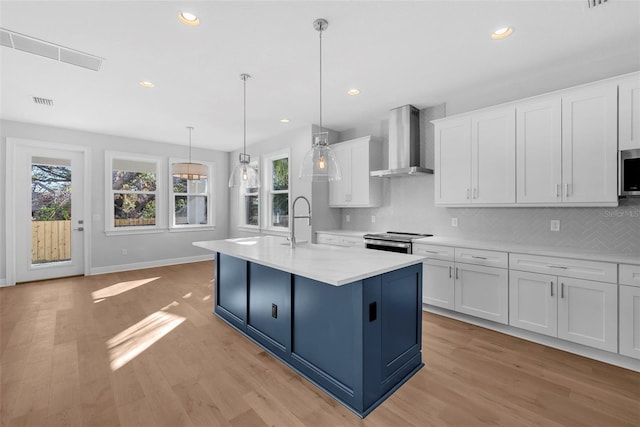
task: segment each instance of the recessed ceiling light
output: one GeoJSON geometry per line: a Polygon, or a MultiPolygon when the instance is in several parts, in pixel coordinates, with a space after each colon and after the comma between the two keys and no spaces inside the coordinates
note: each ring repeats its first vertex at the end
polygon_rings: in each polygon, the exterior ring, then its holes
{"type": "Polygon", "coordinates": [[[181,12],[179,15],[179,20],[184,24],[190,26],[198,26],[200,22],[199,23],[199,19],[195,14],[188,12],[181,12]]]}
{"type": "Polygon", "coordinates": [[[140,86],[141,86],[145,88],[151,88],[155,87],[155,84],[149,81],[141,81],[139,82],[140,86]]]}
{"type": "Polygon", "coordinates": [[[284,124],[286,124],[290,123],[290,119],[284,118],[279,120],[281,121],[280,122],[284,124]]]}
{"type": "Polygon", "coordinates": [[[497,40],[505,38],[509,36],[513,33],[513,28],[511,27],[504,27],[494,31],[491,35],[491,39],[497,40]]]}
{"type": "Polygon", "coordinates": [[[360,90],[353,88],[355,89],[349,89],[347,92],[347,94],[351,96],[355,96],[360,94],[360,90]]]}

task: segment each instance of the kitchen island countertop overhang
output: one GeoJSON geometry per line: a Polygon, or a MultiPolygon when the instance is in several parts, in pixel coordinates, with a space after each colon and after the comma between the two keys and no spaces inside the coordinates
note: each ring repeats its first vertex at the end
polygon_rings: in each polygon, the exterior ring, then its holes
{"type": "Polygon", "coordinates": [[[340,286],[418,263],[424,260],[423,256],[411,255],[353,247],[340,247],[328,245],[305,243],[290,249],[288,240],[282,237],[270,236],[260,236],[243,238],[209,241],[194,241],[193,245],[210,251],[219,252],[248,261],[257,262],[263,265],[333,285],[340,286]]]}

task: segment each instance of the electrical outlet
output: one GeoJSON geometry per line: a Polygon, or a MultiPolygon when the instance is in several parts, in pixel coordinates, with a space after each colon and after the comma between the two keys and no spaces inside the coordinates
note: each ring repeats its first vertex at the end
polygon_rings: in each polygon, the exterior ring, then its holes
{"type": "Polygon", "coordinates": [[[457,227],[458,225],[458,219],[456,218],[451,218],[451,226],[453,227],[457,227]]]}
{"type": "Polygon", "coordinates": [[[122,249],[121,251],[122,255],[126,255],[128,254],[128,250],[126,249],[122,249]]]}
{"type": "Polygon", "coordinates": [[[372,215],[371,218],[371,223],[375,223],[376,222],[376,218],[375,215],[372,215]]]}
{"type": "Polygon", "coordinates": [[[551,220],[550,226],[550,230],[553,231],[560,231],[560,220],[551,220]]]}
{"type": "Polygon", "coordinates": [[[347,214],[345,218],[346,222],[350,222],[350,215],[347,214]]]}

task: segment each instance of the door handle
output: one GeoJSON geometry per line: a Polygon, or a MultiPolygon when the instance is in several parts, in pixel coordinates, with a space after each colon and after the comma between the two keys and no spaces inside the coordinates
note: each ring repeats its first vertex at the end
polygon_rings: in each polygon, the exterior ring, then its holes
{"type": "Polygon", "coordinates": [[[77,228],[72,229],[75,231],[84,231],[84,227],[79,227],[77,228]]]}

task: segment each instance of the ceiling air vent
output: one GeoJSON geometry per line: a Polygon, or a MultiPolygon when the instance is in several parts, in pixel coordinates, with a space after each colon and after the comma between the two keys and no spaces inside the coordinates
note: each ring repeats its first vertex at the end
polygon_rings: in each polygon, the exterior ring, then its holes
{"type": "Polygon", "coordinates": [[[603,5],[609,0],[587,0],[588,6],[590,8],[592,8],[603,5]]]}
{"type": "Polygon", "coordinates": [[[40,105],[49,106],[53,106],[53,101],[54,100],[45,98],[37,97],[34,96],[33,98],[33,102],[40,105]]]}
{"type": "Polygon", "coordinates": [[[33,54],[95,71],[99,70],[103,61],[103,58],[68,48],[57,44],[44,41],[25,35],[2,28],[0,28],[0,45],[33,54]]]}

